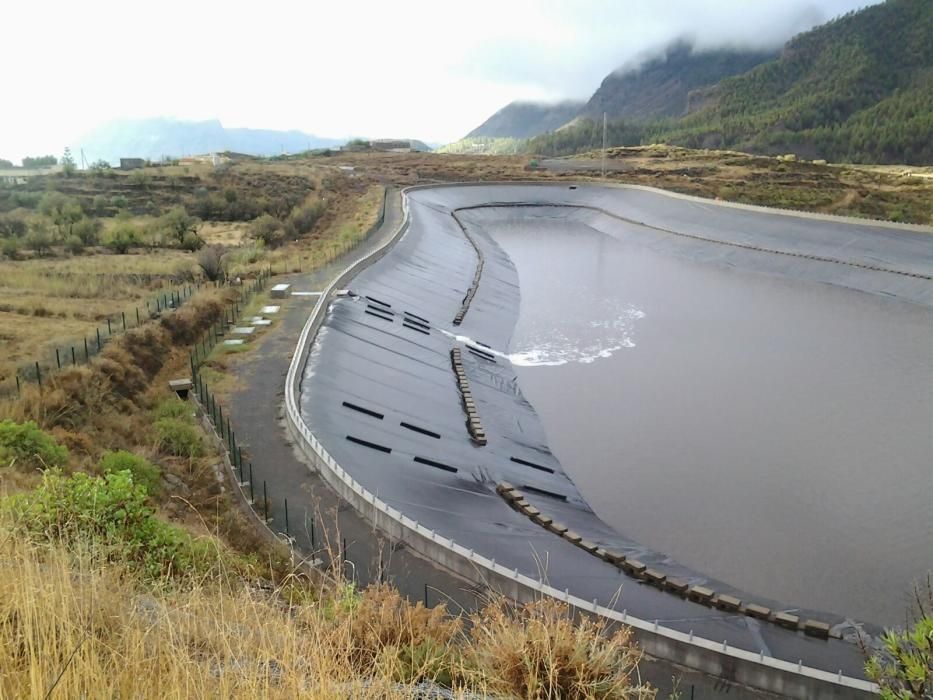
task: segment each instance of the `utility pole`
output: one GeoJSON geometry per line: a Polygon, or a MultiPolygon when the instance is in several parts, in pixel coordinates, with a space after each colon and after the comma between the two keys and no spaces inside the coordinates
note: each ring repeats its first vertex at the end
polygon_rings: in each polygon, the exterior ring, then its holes
{"type": "Polygon", "coordinates": [[[607,138],[607,113],[604,111],[603,118],[602,143],[602,177],[604,180],[606,176],[607,138]]]}

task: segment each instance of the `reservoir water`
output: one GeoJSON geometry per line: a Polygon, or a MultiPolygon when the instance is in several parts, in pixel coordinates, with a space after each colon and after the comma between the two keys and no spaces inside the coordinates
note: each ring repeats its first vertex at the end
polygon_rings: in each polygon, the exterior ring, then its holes
{"type": "Polygon", "coordinates": [[[834,612],[882,624],[902,623],[912,583],[933,568],[933,310],[885,297],[700,262],[655,251],[639,242],[637,233],[608,235],[570,217],[518,214],[490,218],[483,225],[514,261],[520,279],[521,309],[510,348],[522,391],[543,420],[550,446],[596,512],[621,533],[702,572],[753,593],[795,605],[834,612]]]}

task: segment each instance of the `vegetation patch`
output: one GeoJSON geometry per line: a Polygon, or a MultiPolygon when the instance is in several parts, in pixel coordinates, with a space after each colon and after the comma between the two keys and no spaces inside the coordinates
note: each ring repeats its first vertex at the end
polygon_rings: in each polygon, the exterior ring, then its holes
{"type": "Polygon", "coordinates": [[[64,466],[68,460],[68,450],[59,444],[50,436],[41,430],[33,420],[20,423],[7,419],[0,421],[0,466],[15,466],[22,470],[39,469],[64,466]]]}

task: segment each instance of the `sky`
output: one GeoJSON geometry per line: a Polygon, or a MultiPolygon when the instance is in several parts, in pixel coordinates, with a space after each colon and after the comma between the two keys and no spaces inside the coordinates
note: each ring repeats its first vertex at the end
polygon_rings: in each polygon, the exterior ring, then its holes
{"type": "Polygon", "coordinates": [[[588,97],[612,69],[680,37],[691,37],[700,46],[778,46],[792,35],[848,11],[873,3],[869,0],[478,0],[382,0],[215,2],[165,0],[158,3],[101,0],[65,1],[5,2],[0,25],[4,57],[4,77],[0,84],[0,157],[16,161],[25,155],[58,154],[94,127],[114,119],[165,117],[197,120],[219,118],[225,127],[296,129],[326,137],[397,137],[444,143],[458,139],[514,99],[551,100],[588,97]]]}

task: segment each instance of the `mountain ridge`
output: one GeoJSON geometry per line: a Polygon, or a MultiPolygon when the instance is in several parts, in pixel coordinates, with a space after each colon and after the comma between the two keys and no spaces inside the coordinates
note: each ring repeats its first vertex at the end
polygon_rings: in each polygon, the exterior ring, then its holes
{"type": "Polygon", "coordinates": [[[233,151],[251,155],[264,156],[337,146],[344,143],[345,139],[324,138],[296,130],[285,131],[244,128],[225,128],[218,119],[198,121],[187,121],[161,118],[115,120],[99,126],[87,134],[79,141],[77,148],[82,149],[89,162],[105,160],[115,165],[121,157],[135,157],[153,160],[224,151],[233,151]]]}
{"type": "Polygon", "coordinates": [[[526,138],[557,129],[574,118],[585,103],[581,100],[566,100],[555,103],[524,101],[519,100],[510,103],[496,112],[479,126],[466,135],[465,139],[486,138],[526,138]]]}

